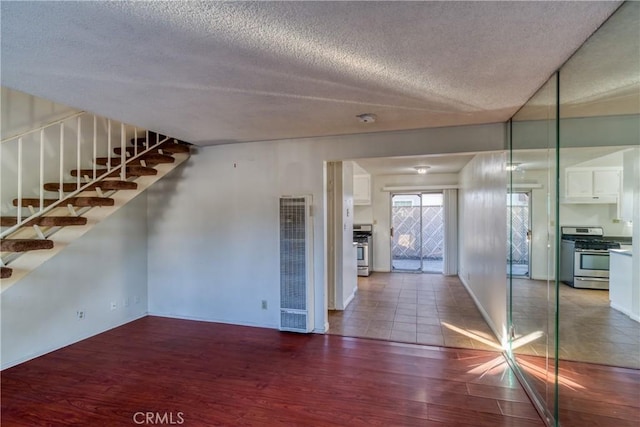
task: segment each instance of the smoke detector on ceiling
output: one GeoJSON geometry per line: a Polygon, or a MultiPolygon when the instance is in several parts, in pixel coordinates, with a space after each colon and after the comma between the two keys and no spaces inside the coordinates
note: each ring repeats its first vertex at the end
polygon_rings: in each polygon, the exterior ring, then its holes
{"type": "Polygon", "coordinates": [[[375,122],[377,117],[375,114],[369,113],[365,113],[356,116],[361,123],[371,123],[375,122]]]}

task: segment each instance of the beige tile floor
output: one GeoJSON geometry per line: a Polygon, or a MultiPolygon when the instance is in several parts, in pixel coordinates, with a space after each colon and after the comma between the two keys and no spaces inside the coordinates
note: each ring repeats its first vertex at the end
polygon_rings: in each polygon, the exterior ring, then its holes
{"type": "MultiPolygon", "coordinates": [[[[345,311],[329,311],[329,334],[363,337],[440,346],[500,350],[496,339],[458,278],[432,274],[398,273],[375,273],[368,277],[359,277],[357,296],[345,311]]],[[[561,284],[560,291],[560,359],[595,363],[640,369],[640,324],[609,307],[608,292],[576,289],[561,284]]],[[[544,333],[538,340],[515,349],[515,353],[542,356],[548,354],[553,356],[554,316],[554,304],[549,304],[547,282],[516,278],[513,289],[514,310],[513,315],[517,337],[540,331],[544,333]]]]}
{"type": "MultiPolygon", "coordinates": [[[[560,283],[559,294],[559,335],[560,339],[559,354],[560,359],[585,362],[640,369],[640,324],[622,313],[610,308],[608,291],[599,290],[577,289],[560,283]]],[[[551,356],[554,350],[554,315],[555,309],[554,292],[549,293],[547,283],[542,281],[522,279],[513,280],[513,298],[514,304],[513,321],[516,327],[516,336],[522,336],[537,331],[548,332],[551,356]],[[549,318],[549,328],[545,327],[549,318]]],[[[515,353],[543,356],[547,353],[546,339],[541,339],[515,350],[515,353]]]]}
{"type": "Polygon", "coordinates": [[[497,340],[489,328],[469,295],[457,277],[447,277],[437,274],[393,273],[375,273],[368,277],[359,277],[357,296],[345,311],[329,311],[329,334],[381,339],[404,342],[443,346],[493,350],[500,350],[497,340]]]}

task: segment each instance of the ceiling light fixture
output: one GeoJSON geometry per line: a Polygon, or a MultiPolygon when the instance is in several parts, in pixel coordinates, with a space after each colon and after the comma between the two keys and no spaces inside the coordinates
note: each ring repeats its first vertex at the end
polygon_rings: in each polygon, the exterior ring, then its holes
{"type": "Polygon", "coordinates": [[[375,122],[377,117],[375,114],[369,113],[364,113],[356,116],[361,123],[371,123],[375,122]]]}
{"type": "Polygon", "coordinates": [[[430,167],[428,166],[416,166],[414,169],[416,170],[418,174],[426,174],[427,172],[430,167]]]}
{"type": "Polygon", "coordinates": [[[516,171],[519,169],[520,163],[507,163],[506,168],[507,171],[516,171]]]}

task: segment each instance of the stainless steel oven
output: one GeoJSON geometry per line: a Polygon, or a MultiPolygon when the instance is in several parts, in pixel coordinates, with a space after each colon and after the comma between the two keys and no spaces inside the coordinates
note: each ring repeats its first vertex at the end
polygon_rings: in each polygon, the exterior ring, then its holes
{"type": "Polygon", "coordinates": [[[575,249],[574,260],[574,276],[601,278],[609,278],[609,254],[608,250],[575,249]]]}
{"type": "Polygon", "coordinates": [[[562,240],[560,258],[560,280],[565,283],[575,288],[596,289],[609,289],[609,249],[620,248],[619,243],[611,241],[603,240],[603,229],[599,227],[562,227],[562,240]]]}
{"type": "Polygon", "coordinates": [[[358,276],[369,276],[372,269],[372,237],[373,225],[369,224],[356,224],[353,228],[354,231],[353,236],[357,249],[357,256],[358,276]]]}
{"type": "Polygon", "coordinates": [[[368,241],[358,241],[357,244],[357,263],[358,267],[369,267],[369,245],[368,241]]]}

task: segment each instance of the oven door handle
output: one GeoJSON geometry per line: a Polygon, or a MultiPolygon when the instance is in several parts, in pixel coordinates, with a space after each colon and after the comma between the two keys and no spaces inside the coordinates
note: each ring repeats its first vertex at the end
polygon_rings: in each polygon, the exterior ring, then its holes
{"type": "Polygon", "coordinates": [[[575,249],[575,252],[580,254],[599,255],[609,255],[609,251],[608,250],[604,251],[593,250],[585,249],[575,249]]]}
{"type": "Polygon", "coordinates": [[[607,278],[603,278],[591,277],[587,278],[581,277],[574,277],[574,280],[577,281],[586,281],[605,282],[609,282],[609,279],[607,278]]]}

